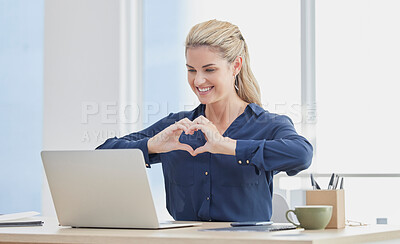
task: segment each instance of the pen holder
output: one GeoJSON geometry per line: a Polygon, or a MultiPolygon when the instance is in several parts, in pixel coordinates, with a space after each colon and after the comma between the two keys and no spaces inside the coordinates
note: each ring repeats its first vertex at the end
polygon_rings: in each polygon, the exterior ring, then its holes
{"type": "Polygon", "coordinates": [[[326,228],[331,229],[340,229],[345,227],[345,197],[343,188],[338,190],[312,190],[306,191],[306,205],[331,205],[333,206],[331,219],[326,228]]]}

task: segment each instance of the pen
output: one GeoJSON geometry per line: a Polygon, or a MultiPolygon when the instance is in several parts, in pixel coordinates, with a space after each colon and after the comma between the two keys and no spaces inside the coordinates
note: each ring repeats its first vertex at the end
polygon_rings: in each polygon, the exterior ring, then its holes
{"type": "Polygon", "coordinates": [[[337,188],[339,181],[339,175],[335,175],[334,185],[333,186],[334,188],[332,189],[337,189],[337,188]]]}
{"type": "Polygon", "coordinates": [[[317,182],[315,181],[316,188],[317,190],[321,190],[321,189],[317,182]]]}
{"type": "Polygon", "coordinates": [[[344,182],[344,178],[342,176],[341,178],[340,189],[343,189],[344,182]]]}
{"type": "Polygon", "coordinates": [[[316,184],[314,183],[316,183],[314,179],[313,174],[311,174],[310,173],[311,183],[313,190],[316,190],[316,184]]]}
{"type": "Polygon", "coordinates": [[[332,173],[328,186],[327,190],[328,189],[329,190],[332,188],[334,179],[335,177],[335,173],[332,173]]]}

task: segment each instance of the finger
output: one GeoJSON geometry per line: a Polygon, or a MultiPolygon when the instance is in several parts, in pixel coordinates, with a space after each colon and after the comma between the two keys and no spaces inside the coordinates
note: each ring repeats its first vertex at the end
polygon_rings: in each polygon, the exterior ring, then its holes
{"type": "Polygon", "coordinates": [[[179,124],[180,124],[186,127],[186,129],[192,125],[194,123],[187,118],[183,118],[185,119],[181,119],[181,120],[174,123],[179,124]]]}
{"type": "Polygon", "coordinates": [[[198,117],[192,122],[195,124],[206,124],[211,123],[207,118],[202,115],[198,117]]]}
{"type": "Polygon", "coordinates": [[[195,124],[191,126],[187,129],[188,134],[189,133],[191,133],[198,130],[204,131],[202,132],[205,134],[207,130],[207,126],[206,126],[202,124],[195,124]]]}
{"type": "Polygon", "coordinates": [[[186,131],[187,129],[188,128],[184,126],[184,125],[176,123],[176,124],[171,125],[170,129],[171,131],[171,133],[173,133],[177,131],[186,131]]]}
{"type": "Polygon", "coordinates": [[[179,150],[183,150],[188,152],[193,156],[194,151],[192,147],[187,144],[179,143],[177,149],[179,150]]]}
{"type": "Polygon", "coordinates": [[[206,145],[196,148],[196,150],[194,150],[193,155],[193,156],[197,156],[197,155],[205,152],[209,152],[209,150],[207,146],[206,145]]]}
{"type": "Polygon", "coordinates": [[[203,124],[205,120],[204,121],[205,117],[201,115],[201,116],[198,117],[194,120],[193,121],[194,124],[203,124]]]}
{"type": "Polygon", "coordinates": [[[181,125],[189,126],[192,122],[188,119],[186,118],[184,118],[180,120],[175,122],[177,124],[183,124],[181,125]]]}
{"type": "Polygon", "coordinates": [[[192,121],[187,118],[184,118],[180,120],[179,119],[178,123],[187,124],[192,124],[192,121]]]}
{"type": "Polygon", "coordinates": [[[208,135],[208,134],[212,134],[212,130],[207,126],[202,124],[194,124],[196,125],[192,125],[188,130],[188,133],[192,134],[195,132],[193,131],[198,131],[198,130],[202,131],[204,136],[207,141],[209,140],[208,135]]]}

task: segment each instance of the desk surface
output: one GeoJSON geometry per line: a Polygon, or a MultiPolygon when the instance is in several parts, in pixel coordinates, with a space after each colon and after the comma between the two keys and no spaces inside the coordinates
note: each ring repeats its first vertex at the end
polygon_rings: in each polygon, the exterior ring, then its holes
{"type": "Polygon", "coordinates": [[[388,240],[400,240],[400,226],[376,225],[352,227],[347,227],[344,229],[332,229],[315,231],[293,230],[264,233],[264,232],[214,232],[197,231],[200,229],[211,228],[228,227],[230,223],[205,222],[202,226],[159,230],[114,229],[101,229],[79,228],[59,227],[56,220],[46,218],[44,226],[34,227],[18,227],[0,228],[0,243],[133,243],[172,243],[176,244],[183,243],[227,243],[231,244],[238,243],[261,243],[265,244],[288,243],[317,244],[322,243],[326,244],[351,243],[364,243],[388,240]]]}

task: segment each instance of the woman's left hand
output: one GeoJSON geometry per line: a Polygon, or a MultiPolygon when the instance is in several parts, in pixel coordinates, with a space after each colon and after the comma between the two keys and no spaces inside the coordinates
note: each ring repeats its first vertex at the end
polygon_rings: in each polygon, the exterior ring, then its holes
{"type": "Polygon", "coordinates": [[[236,140],[227,137],[223,137],[219,132],[217,128],[213,123],[203,116],[200,116],[193,120],[193,125],[190,126],[187,131],[187,134],[193,134],[194,131],[201,130],[203,133],[207,142],[203,146],[199,147],[194,151],[193,156],[204,152],[208,152],[212,153],[221,154],[235,155],[236,144],[236,140]]]}

